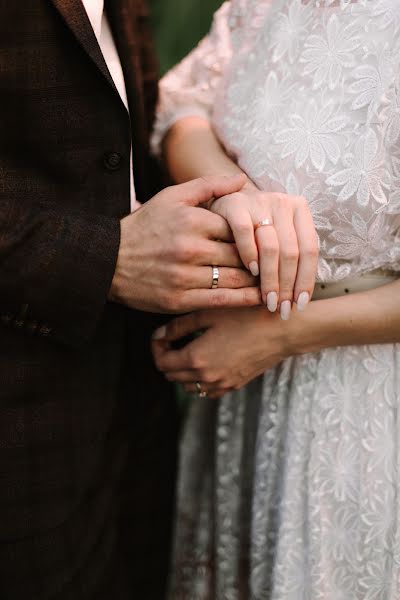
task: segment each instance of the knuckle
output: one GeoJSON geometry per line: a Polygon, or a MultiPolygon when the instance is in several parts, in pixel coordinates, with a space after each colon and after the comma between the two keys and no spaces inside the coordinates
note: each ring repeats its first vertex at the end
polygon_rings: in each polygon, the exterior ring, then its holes
{"type": "Polygon", "coordinates": [[[204,369],[200,369],[199,373],[199,377],[202,382],[206,384],[210,384],[211,385],[215,383],[215,377],[213,373],[203,368],[204,369]]]}
{"type": "Polygon", "coordinates": [[[282,207],[285,207],[289,202],[290,198],[291,197],[286,194],[282,193],[276,193],[275,198],[275,200],[278,205],[282,207]]]}
{"type": "Polygon", "coordinates": [[[289,195],[285,194],[280,194],[279,202],[282,207],[286,209],[287,208],[292,205],[292,199],[289,195]]]}
{"type": "Polygon", "coordinates": [[[311,245],[307,245],[302,251],[302,256],[306,258],[312,259],[316,259],[319,255],[319,250],[316,244],[314,245],[315,244],[311,245]]]}
{"type": "Polygon", "coordinates": [[[233,390],[233,384],[232,380],[225,377],[219,382],[219,388],[222,392],[227,393],[233,390]]]}
{"type": "Polygon", "coordinates": [[[238,215],[242,211],[242,207],[243,197],[241,192],[234,192],[222,198],[226,198],[227,202],[228,214],[233,217],[238,215]]]}
{"type": "Polygon", "coordinates": [[[297,195],[296,200],[299,206],[307,209],[308,210],[309,208],[307,200],[304,196],[298,196],[297,195]]]}
{"type": "Polygon", "coordinates": [[[288,301],[292,302],[293,300],[293,291],[291,290],[286,290],[282,289],[280,293],[280,303],[285,302],[283,301],[288,301]]]}
{"type": "Polygon", "coordinates": [[[169,198],[174,191],[174,187],[176,186],[168,185],[170,186],[167,186],[160,192],[158,196],[166,200],[169,198]]]}
{"type": "Polygon", "coordinates": [[[163,308],[169,313],[179,312],[183,312],[183,301],[180,294],[173,293],[170,289],[168,292],[163,292],[161,298],[163,308]]]}
{"type": "Polygon", "coordinates": [[[238,234],[242,235],[247,233],[250,231],[254,231],[250,228],[250,224],[245,221],[244,219],[240,218],[236,218],[231,220],[231,226],[234,231],[238,234]]]}
{"type": "Polygon", "coordinates": [[[189,347],[188,352],[188,356],[187,356],[189,364],[192,370],[201,371],[204,369],[204,362],[203,358],[199,355],[197,351],[189,347]]]}
{"type": "Polygon", "coordinates": [[[261,303],[261,292],[259,288],[257,288],[252,289],[243,289],[242,294],[243,305],[251,307],[261,303]]]}
{"type": "Polygon", "coordinates": [[[261,255],[266,257],[267,258],[275,258],[278,256],[279,252],[279,247],[277,242],[275,243],[276,242],[267,244],[261,246],[260,251],[261,255]]]}
{"type": "Polygon", "coordinates": [[[183,207],[180,212],[179,223],[179,227],[185,231],[191,231],[194,227],[196,223],[196,216],[193,210],[189,207],[183,207]]]}
{"type": "Polygon", "coordinates": [[[199,188],[211,197],[213,192],[213,180],[212,176],[201,176],[196,182],[197,187],[199,188]]]}
{"type": "Polygon", "coordinates": [[[158,301],[162,309],[169,310],[171,301],[172,294],[171,294],[170,290],[161,289],[158,293],[158,301]]]}
{"type": "Polygon", "coordinates": [[[292,279],[289,274],[284,274],[281,276],[280,281],[280,289],[281,293],[286,293],[284,292],[290,291],[291,292],[294,286],[294,278],[292,279]]]}
{"type": "Polygon", "coordinates": [[[173,254],[176,259],[180,260],[185,256],[186,246],[186,242],[183,237],[178,236],[175,240],[175,242],[173,248],[173,254]]]}
{"type": "Polygon", "coordinates": [[[219,293],[213,294],[211,298],[211,306],[214,308],[220,308],[226,306],[228,302],[228,296],[226,292],[219,291],[219,293]]]}
{"type": "Polygon", "coordinates": [[[179,288],[183,287],[184,273],[183,269],[178,266],[174,265],[176,266],[172,266],[169,270],[168,279],[170,286],[174,288],[179,288]]]}
{"type": "Polygon", "coordinates": [[[234,288],[238,288],[242,286],[245,282],[246,277],[244,273],[239,270],[232,270],[229,274],[228,279],[228,283],[229,287],[234,288]]]}
{"type": "Polygon", "coordinates": [[[282,250],[282,258],[285,262],[294,263],[292,262],[297,262],[299,258],[299,250],[297,247],[291,246],[282,250]]]}
{"type": "Polygon", "coordinates": [[[288,300],[291,301],[293,300],[293,293],[294,293],[293,289],[293,285],[289,284],[285,285],[282,285],[280,289],[279,298],[281,303],[288,300]]]}
{"type": "Polygon", "coordinates": [[[175,242],[174,247],[174,255],[176,259],[180,262],[188,262],[193,259],[196,253],[196,250],[186,237],[178,237],[175,242]]]}

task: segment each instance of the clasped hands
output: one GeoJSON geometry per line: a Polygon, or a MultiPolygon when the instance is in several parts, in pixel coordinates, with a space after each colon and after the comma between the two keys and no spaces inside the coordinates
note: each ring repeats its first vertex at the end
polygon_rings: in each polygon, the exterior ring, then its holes
{"type": "MultiPolygon", "coordinates": [[[[153,350],[157,366],[166,373],[168,379],[182,382],[191,392],[196,381],[207,381],[209,394],[217,397],[228,389],[237,388],[265,370],[267,359],[257,360],[255,340],[258,320],[268,314],[272,322],[279,321],[278,330],[289,319],[293,303],[301,310],[305,309],[313,293],[318,256],[317,236],[307,202],[302,198],[259,191],[243,174],[230,177],[207,177],[165,189],[138,210],[122,220],[120,250],[110,295],[110,299],[140,310],[173,313],[193,313],[176,319],[154,335],[153,350]],[[171,341],[201,330],[204,334],[180,350],[172,350],[171,341]],[[220,268],[219,289],[211,289],[212,265],[220,268]],[[229,356],[235,349],[228,346],[230,335],[236,350],[235,363],[229,356]],[[240,378],[227,376],[235,369],[243,373],[240,378]],[[217,368],[222,356],[224,360],[225,375],[217,368]],[[257,227],[265,219],[271,225],[257,227]],[[227,307],[229,311],[213,310],[227,307]]],[[[276,351],[274,360],[283,360],[282,351],[276,351]]]]}

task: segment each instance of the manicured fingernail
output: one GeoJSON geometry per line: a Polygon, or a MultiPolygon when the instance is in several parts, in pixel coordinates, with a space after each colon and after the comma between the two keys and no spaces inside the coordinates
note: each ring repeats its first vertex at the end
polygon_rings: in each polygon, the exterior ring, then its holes
{"type": "Polygon", "coordinates": [[[154,331],[152,338],[154,340],[160,340],[164,338],[165,338],[167,329],[166,330],[166,326],[163,326],[154,331]]]}
{"type": "Polygon", "coordinates": [[[256,277],[259,276],[259,267],[257,262],[256,261],[252,261],[249,265],[250,273],[251,271],[252,275],[256,277]]]}
{"type": "Polygon", "coordinates": [[[281,304],[280,311],[281,319],[285,321],[289,320],[291,312],[291,303],[288,299],[287,301],[283,301],[281,304]]]}
{"type": "Polygon", "coordinates": [[[278,304],[278,296],[276,292],[269,292],[267,296],[267,307],[269,311],[273,313],[276,312],[278,304]]]}
{"type": "Polygon", "coordinates": [[[302,292],[299,296],[297,300],[297,310],[301,312],[305,310],[310,301],[310,296],[308,292],[302,292]]]}

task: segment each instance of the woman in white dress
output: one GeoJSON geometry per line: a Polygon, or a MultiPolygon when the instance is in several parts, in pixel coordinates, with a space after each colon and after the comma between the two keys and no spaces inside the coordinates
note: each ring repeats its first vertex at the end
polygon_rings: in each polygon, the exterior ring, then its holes
{"type": "Polygon", "coordinates": [[[183,438],[171,600],[400,600],[400,375],[400,241],[400,5],[399,0],[231,0],[216,13],[211,34],[163,80],[161,105],[154,140],[156,150],[164,139],[164,151],[171,173],[176,180],[242,169],[260,191],[279,193],[263,196],[273,226],[261,228],[269,234],[274,231],[276,203],[282,192],[307,198],[321,244],[317,282],[312,302],[303,313],[293,307],[291,318],[283,322],[271,307],[207,312],[180,317],[158,335],[153,347],[158,364],[170,380],[181,381],[190,392],[199,389],[209,397],[194,399],[183,438]],[[173,349],[169,341],[200,330],[203,334],[181,350],[173,349]],[[227,389],[233,390],[216,400],[227,389]]]}

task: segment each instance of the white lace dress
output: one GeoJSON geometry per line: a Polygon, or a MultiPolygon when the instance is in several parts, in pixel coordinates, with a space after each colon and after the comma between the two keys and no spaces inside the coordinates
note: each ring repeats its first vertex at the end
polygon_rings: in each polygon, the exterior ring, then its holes
{"type": "MultiPolygon", "coordinates": [[[[195,400],[187,423],[182,446],[176,541],[171,600],[400,600],[400,348],[399,344],[331,349],[288,360],[238,392],[218,401],[195,400]]],[[[225,3],[216,15],[210,35],[162,81],[162,98],[154,140],[155,149],[171,123],[186,114],[209,118],[226,150],[262,189],[301,194],[308,198],[321,241],[319,281],[333,281],[381,268],[400,272],[400,0],[234,0],[225,3]]]]}

